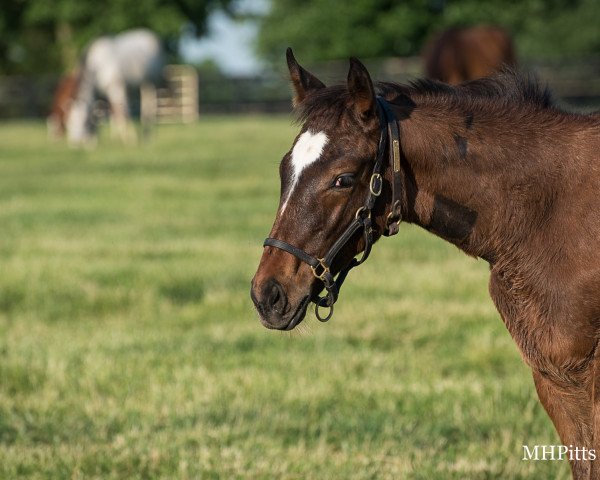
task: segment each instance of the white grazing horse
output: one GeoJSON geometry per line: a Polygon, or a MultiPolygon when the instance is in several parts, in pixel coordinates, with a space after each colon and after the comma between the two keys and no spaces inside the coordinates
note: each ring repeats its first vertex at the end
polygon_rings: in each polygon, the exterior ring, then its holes
{"type": "MultiPolygon", "coordinates": [[[[73,145],[93,144],[95,140],[95,126],[93,110],[98,94],[104,95],[110,104],[111,122],[111,132],[116,134],[125,142],[134,142],[136,138],[135,128],[131,125],[127,88],[143,88],[145,84],[154,85],[160,81],[165,61],[163,52],[159,38],[150,30],[138,29],[124,32],[113,37],[100,37],[90,44],[82,60],[79,87],[74,100],[71,105],[67,116],[66,127],[68,140],[73,145]]],[[[142,114],[142,124],[146,120],[142,114]]]]}

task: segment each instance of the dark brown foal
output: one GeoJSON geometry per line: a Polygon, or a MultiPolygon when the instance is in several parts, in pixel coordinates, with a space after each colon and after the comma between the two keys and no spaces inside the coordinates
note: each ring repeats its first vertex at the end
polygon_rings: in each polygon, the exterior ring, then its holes
{"type": "MultiPolygon", "coordinates": [[[[402,220],[416,224],[456,245],[467,254],[485,259],[490,265],[490,295],[532,372],[538,395],[565,445],[596,450],[600,456],[600,366],[597,349],[600,320],[600,117],[565,113],[553,105],[547,90],[515,74],[478,80],[454,87],[432,81],[419,81],[407,86],[385,83],[377,85],[383,102],[376,100],[376,91],[364,66],[353,59],[346,85],[328,87],[298,65],[290,52],[288,62],[296,96],[295,101],[303,127],[289,153],[284,156],[280,168],[282,189],[279,209],[270,235],[317,259],[323,257],[359,213],[373,186],[373,166],[380,144],[382,105],[387,105],[395,115],[400,132],[400,173],[396,183],[393,164],[386,164],[382,191],[371,211],[373,240],[390,233],[387,218],[392,212],[393,185],[399,182],[402,220]]],[[[252,284],[252,297],[265,327],[283,329],[297,325],[304,317],[309,299],[315,299],[324,283],[305,261],[286,249],[267,245],[252,284]]],[[[365,247],[362,232],[357,231],[330,265],[332,275],[341,270],[365,247]]],[[[600,466],[588,459],[570,460],[575,479],[600,478],[600,466]]]]}

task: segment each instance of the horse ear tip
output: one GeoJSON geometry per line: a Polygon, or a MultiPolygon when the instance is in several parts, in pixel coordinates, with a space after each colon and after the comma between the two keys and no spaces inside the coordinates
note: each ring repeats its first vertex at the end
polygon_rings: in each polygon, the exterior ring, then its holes
{"type": "Polygon", "coordinates": [[[357,58],[357,57],[353,56],[349,58],[350,64],[350,68],[353,69],[366,70],[366,68],[362,62],[357,58]]]}
{"type": "Polygon", "coordinates": [[[288,62],[295,62],[295,58],[291,47],[287,47],[286,52],[286,58],[288,62]]]}

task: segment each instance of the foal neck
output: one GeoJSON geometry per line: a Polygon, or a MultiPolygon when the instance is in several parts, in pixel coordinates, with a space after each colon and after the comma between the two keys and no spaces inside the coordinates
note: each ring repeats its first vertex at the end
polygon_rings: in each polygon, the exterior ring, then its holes
{"type": "Polygon", "coordinates": [[[409,109],[399,109],[403,163],[407,195],[403,216],[408,221],[417,224],[457,246],[468,254],[493,262],[503,250],[519,242],[527,228],[543,219],[547,206],[553,202],[554,186],[560,176],[560,164],[551,158],[542,159],[541,132],[551,136],[551,126],[538,127],[547,113],[507,106],[505,111],[486,110],[482,101],[463,105],[456,102],[432,101],[430,97],[428,101],[414,100],[409,109]]]}

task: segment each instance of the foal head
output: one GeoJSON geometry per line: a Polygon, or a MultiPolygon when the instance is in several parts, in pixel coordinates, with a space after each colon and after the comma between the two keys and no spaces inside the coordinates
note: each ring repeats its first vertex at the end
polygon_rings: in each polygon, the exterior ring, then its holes
{"type": "MultiPolygon", "coordinates": [[[[328,87],[297,63],[289,48],[287,60],[294,93],[294,103],[303,125],[290,150],[284,155],[279,168],[281,187],[279,206],[270,236],[293,246],[320,260],[353,221],[369,192],[371,175],[380,137],[380,124],[373,84],[365,67],[357,59],[351,59],[347,85],[328,87]]],[[[258,269],[252,283],[251,296],[264,326],[276,329],[291,329],[301,321],[311,300],[315,301],[324,285],[308,264],[285,250],[268,245],[264,250],[258,269]]],[[[330,270],[334,274],[342,269],[366,247],[361,232],[357,231],[334,258],[330,270]]],[[[373,222],[382,225],[383,208],[375,207],[373,222]]],[[[374,237],[379,237],[381,228],[375,227],[374,237]]]]}

